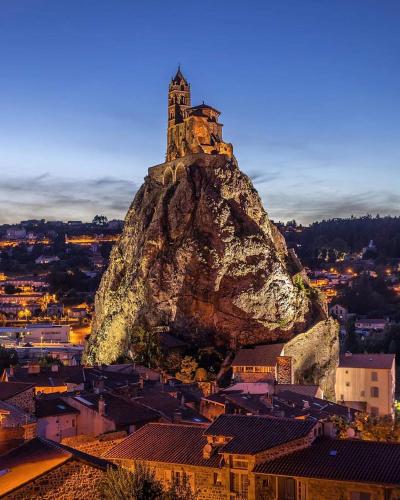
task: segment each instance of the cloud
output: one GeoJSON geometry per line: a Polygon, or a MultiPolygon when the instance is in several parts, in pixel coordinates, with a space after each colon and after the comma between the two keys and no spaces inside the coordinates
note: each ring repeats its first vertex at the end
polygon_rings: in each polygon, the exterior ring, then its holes
{"type": "Polygon", "coordinates": [[[110,218],[123,218],[137,190],[137,185],[131,181],[110,176],[91,179],[77,179],[66,177],[56,177],[46,173],[30,177],[2,176],[0,183],[0,223],[14,223],[21,219],[34,218],[59,219],[69,219],[73,218],[89,220],[97,213],[105,214],[110,218]]]}
{"type": "Polygon", "coordinates": [[[339,217],[359,216],[367,214],[394,215],[400,215],[400,194],[392,191],[367,191],[356,193],[325,192],[321,191],[315,193],[309,191],[306,193],[299,193],[294,196],[286,192],[276,192],[268,194],[263,193],[263,198],[265,201],[265,205],[272,219],[286,221],[294,218],[298,221],[307,224],[317,220],[329,219],[339,217]]]}

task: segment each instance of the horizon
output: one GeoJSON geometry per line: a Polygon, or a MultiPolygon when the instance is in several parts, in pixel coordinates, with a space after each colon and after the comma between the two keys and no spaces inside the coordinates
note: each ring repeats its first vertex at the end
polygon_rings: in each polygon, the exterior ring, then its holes
{"type": "MultiPolygon", "coordinates": [[[[75,0],[54,2],[47,0],[5,0],[0,17],[0,33],[3,73],[0,83],[2,102],[0,145],[1,150],[0,224],[32,218],[59,219],[92,219],[96,213],[106,213],[111,218],[123,219],[149,167],[165,160],[168,84],[179,63],[192,88],[193,105],[203,100],[221,110],[225,141],[232,142],[241,170],[251,178],[271,219],[309,224],[319,220],[371,213],[398,215],[400,180],[398,174],[400,128],[398,124],[400,71],[396,60],[400,45],[398,22],[400,6],[395,0],[377,3],[372,1],[336,2],[334,6],[314,1],[300,5],[293,0],[279,2],[255,2],[253,8],[243,11],[238,2],[231,2],[229,11],[206,0],[201,9],[212,12],[205,25],[209,36],[199,36],[193,23],[182,23],[174,31],[175,14],[162,2],[126,5],[90,0],[83,5],[75,0]]],[[[189,20],[198,17],[197,4],[189,2],[184,12],[189,20]]]]}

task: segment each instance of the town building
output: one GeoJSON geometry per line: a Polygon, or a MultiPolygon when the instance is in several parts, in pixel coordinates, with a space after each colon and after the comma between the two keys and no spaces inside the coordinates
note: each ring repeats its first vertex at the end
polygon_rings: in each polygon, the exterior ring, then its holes
{"type": "Polygon", "coordinates": [[[351,407],[376,415],[393,415],[394,407],[395,385],[395,354],[357,354],[347,353],[340,356],[336,374],[335,392],[337,401],[351,407]]]}
{"type": "Polygon", "coordinates": [[[92,456],[82,452],[42,438],[36,437],[13,449],[0,457],[0,496],[12,500],[27,498],[33,500],[70,499],[75,498],[91,500],[100,497],[98,486],[103,477],[105,472],[112,464],[106,460],[92,456]]]}
{"type": "Polygon", "coordinates": [[[185,425],[153,423],[143,427],[106,452],[103,457],[132,470],[137,462],[144,462],[154,469],[157,478],[167,485],[173,478],[179,481],[185,473],[199,500],[235,499],[250,500],[275,498],[283,500],[323,500],[340,498],[374,500],[394,499],[400,492],[400,478],[397,470],[400,459],[400,445],[394,444],[335,439],[324,434],[322,423],[311,420],[300,420],[262,416],[222,415],[207,427],[185,425]]]}
{"type": "Polygon", "coordinates": [[[329,307],[329,313],[341,323],[346,323],[349,317],[349,313],[348,308],[338,303],[335,304],[329,307]]]}
{"type": "Polygon", "coordinates": [[[38,436],[58,442],[61,442],[63,438],[74,436],[77,434],[77,417],[79,411],[66,403],[61,397],[54,398],[44,397],[36,399],[36,406],[35,415],[37,419],[37,432],[38,436]]]}
{"type": "Polygon", "coordinates": [[[76,420],[77,434],[84,434],[92,436],[97,436],[104,433],[114,431],[124,431],[131,433],[148,423],[160,420],[160,416],[157,412],[138,403],[106,392],[100,394],[96,394],[88,392],[81,392],[79,394],[69,395],[63,399],[72,407],[79,411],[76,420]]]}
{"type": "Polygon", "coordinates": [[[262,382],[273,379],[280,383],[293,383],[293,376],[292,361],[291,357],[284,356],[284,343],[278,344],[252,346],[239,349],[232,363],[233,376],[234,382],[262,382]]]}
{"type": "Polygon", "coordinates": [[[0,327],[0,339],[16,340],[24,342],[37,343],[58,342],[65,343],[69,342],[70,326],[64,324],[60,325],[52,324],[40,324],[37,323],[33,324],[26,324],[23,326],[14,327],[10,326],[0,327]]]}
{"type": "Polygon", "coordinates": [[[6,382],[25,382],[33,385],[35,390],[35,394],[49,394],[80,390],[84,390],[85,380],[85,376],[83,368],[79,366],[61,366],[57,363],[53,363],[50,367],[43,367],[37,363],[33,362],[25,367],[11,367],[4,370],[2,376],[2,380],[6,382]]]}
{"type": "Polygon", "coordinates": [[[355,328],[357,333],[364,334],[368,334],[373,331],[382,332],[389,324],[389,319],[385,318],[374,318],[370,319],[364,318],[358,318],[355,322],[355,328]]]}
{"type": "Polygon", "coordinates": [[[19,408],[25,412],[29,414],[33,414],[35,409],[34,396],[35,398],[35,388],[34,384],[30,383],[20,382],[16,382],[0,381],[0,400],[6,403],[11,404],[19,408]]]}
{"type": "Polygon", "coordinates": [[[61,259],[57,256],[53,255],[42,255],[35,259],[35,263],[37,264],[41,264],[45,265],[50,264],[54,262],[57,262],[61,259]]]}

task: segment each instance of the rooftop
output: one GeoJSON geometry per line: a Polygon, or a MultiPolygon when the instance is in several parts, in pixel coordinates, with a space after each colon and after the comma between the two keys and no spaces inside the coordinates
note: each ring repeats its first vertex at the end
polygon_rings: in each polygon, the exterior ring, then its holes
{"type": "Polygon", "coordinates": [[[280,356],[285,344],[280,342],[279,344],[263,345],[252,347],[241,348],[237,353],[232,363],[232,366],[275,366],[277,357],[280,356]]]}
{"type": "Polygon", "coordinates": [[[339,360],[339,368],[361,368],[384,369],[391,369],[395,358],[395,354],[349,354],[340,355],[339,360]]]}
{"type": "Polygon", "coordinates": [[[87,407],[96,411],[98,410],[98,404],[100,397],[103,397],[105,404],[105,417],[110,420],[114,421],[117,426],[136,425],[144,424],[149,422],[158,420],[160,417],[159,413],[134,401],[128,401],[120,397],[115,396],[109,393],[97,394],[86,392],[82,392],[80,395],[71,397],[73,400],[87,407]]]}
{"type": "Polygon", "coordinates": [[[155,461],[167,463],[194,465],[210,467],[218,467],[220,460],[219,454],[214,454],[208,459],[203,458],[203,448],[206,442],[203,436],[204,427],[192,425],[150,423],[129,436],[106,453],[104,458],[117,459],[126,459],[155,461]]]}
{"type": "Polygon", "coordinates": [[[111,464],[107,461],[92,456],[42,438],[35,438],[28,441],[6,454],[0,457],[0,470],[2,473],[0,476],[0,496],[4,495],[40,476],[71,459],[76,459],[94,467],[104,469],[111,464]]]}
{"type": "Polygon", "coordinates": [[[20,393],[30,389],[34,387],[34,384],[30,383],[18,382],[0,382],[0,400],[6,400],[20,393]]]}
{"type": "Polygon", "coordinates": [[[35,401],[36,409],[35,413],[37,418],[42,418],[50,416],[57,416],[67,414],[79,414],[79,410],[76,409],[69,405],[61,398],[40,398],[35,401]]]}
{"type": "Polygon", "coordinates": [[[355,440],[339,440],[322,437],[316,439],[310,447],[267,462],[262,463],[256,466],[255,471],[270,474],[275,474],[283,476],[295,476],[345,481],[364,482],[398,485],[400,478],[399,474],[400,454],[400,443],[389,443],[355,440]]]}
{"type": "Polygon", "coordinates": [[[266,416],[228,415],[223,414],[219,416],[206,430],[204,434],[208,436],[224,436],[232,439],[222,447],[221,451],[230,453],[253,454],[272,448],[279,446],[290,441],[302,438],[307,436],[317,424],[315,421],[307,420],[299,420],[284,418],[278,418],[266,416]]]}

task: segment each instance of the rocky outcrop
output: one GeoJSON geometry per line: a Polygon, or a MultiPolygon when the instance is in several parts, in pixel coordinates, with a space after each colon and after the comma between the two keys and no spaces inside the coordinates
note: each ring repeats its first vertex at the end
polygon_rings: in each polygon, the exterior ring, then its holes
{"type": "Polygon", "coordinates": [[[285,356],[291,356],[293,360],[294,379],[295,383],[318,384],[324,392],[325,397],[335,401],[335,394],[334,389],[336,368],[338,364],[339,346],[339,324],[334,319],[330,318],[319,322],[306,332],[296,336],[285,345],[284,350],[285,356]]]}
{"type": "Polygon", "coordinates": [[[179,335],[191,335],[196,343],[219,342],[234,348],[247,344],[288,340],[311,327],[319,320],[326,319],[324,305],[308,286],[307,279],[294,258],[288,253],[284,239],[269,219],[249,178],[240,171],[234,158],[200,153],[184,157],[152,168],[135,197],[126,217],[124,231],[112,251],[109,268],[104,275],[96,297],[93,331],[86,350],[86,361],[110,363],[128,348],[130,333],[133,326],[139,324],[148,327],[166,326],[179,335]]]}

